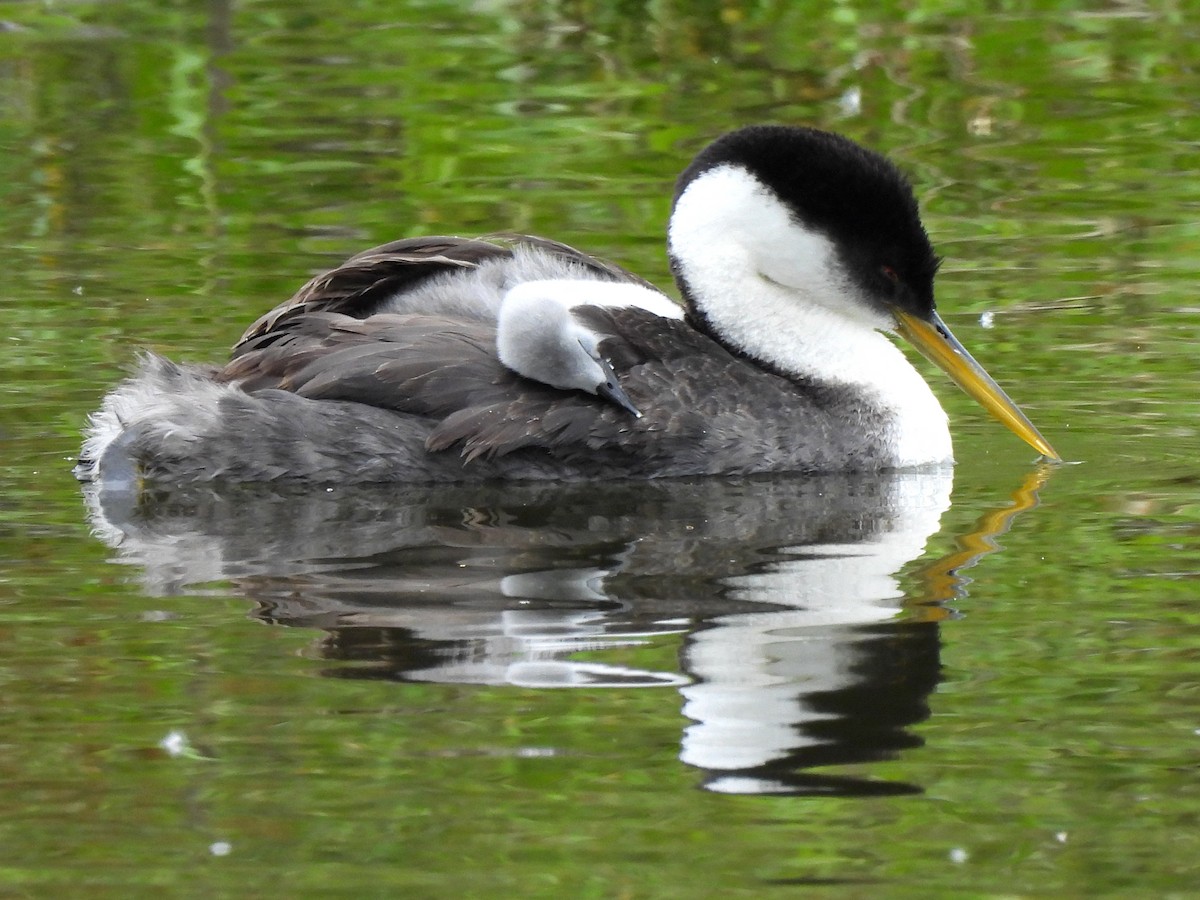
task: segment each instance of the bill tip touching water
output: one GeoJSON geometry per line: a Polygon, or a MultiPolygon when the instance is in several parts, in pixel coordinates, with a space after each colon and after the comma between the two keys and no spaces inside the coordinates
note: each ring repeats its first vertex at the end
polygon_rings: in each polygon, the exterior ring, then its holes
{"type": "Polygon", "coordinates": [[[334,482],[632,478],[771,472],[873,471],[949,464],[953,458],[947,417],[929,387],[887,335],[903,336],[1013,432],[1049,460],[1060,458],[1039,431],[953,336],[934,308],[933,281],[938,264],[908,182],[887,159],[838,135],[798,126],[752,126],[724,135],[702,151],[678,179],[668,231],[668,252],[683,306],[626,270],[554,241],[520,235],[494,240],[430,237],[396,241],[359,254],[305,284],[295,295],[251,324],[223,367],[184,366],[147,354],[136,373],[109,393],[89,424],[77,475],[107,484],[180,483],[209,480],[334,482]]]}

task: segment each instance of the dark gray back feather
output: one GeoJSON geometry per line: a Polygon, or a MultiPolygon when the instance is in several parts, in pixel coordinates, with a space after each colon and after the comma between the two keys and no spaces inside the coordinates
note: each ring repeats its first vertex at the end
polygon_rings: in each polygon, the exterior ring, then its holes
{"type": "Polygon", "coordinates": [[[513,260],[515,248],[533,249],[567,266],[573,266],[600,280],[626,281],[654,288],[638,276],[616,265],[590,256],[566,244],[530,235],[504,234],[489,240],[436,236],[401,239],[356,254],[335,268],[312,278],[289,299],[252,323],[233,348],[233,356],[275,341],[291,320],[317,313],[339,313],[356,318],[372,316],[390,298],[401,296],[436,276],[477,269],[486,262],[513,260]]]}
{"type": "MultiPolygon", "coordinates": [[[[578,307],[572,312],[596,333],[606,335],[599,348],[642,417],[584,391],[565,391],[517,375],[498,361],[495,320],[487,304],[455,306],[450,282],[424,294],[422,285],[452,272],[479,270],[527,252],[488,242],[439,237],[396,241],[358,255],[307,283],[295,296],[254,323],[234,348],[231,361],[215,375],[152,360],[113,397],[153,397],[180,404],[160,428],[161,410],[132,426],[118,446],[148,479],[310,480],[328,482],[615,478],[779,471],[823,471],[877,468],[885,453],[888,416],[854,391],[794,382],[731,353],[683,320],[661,317],[639,307],[578,307]],[[429,310],[421,311],[421,297],[432,297],[429,310]],[[203,415],[191,413],[191,404],[203,404],[203,415]]],[[[520,237],[521,243],[584,278],[643,281],[556,242],[520,237]]]]}

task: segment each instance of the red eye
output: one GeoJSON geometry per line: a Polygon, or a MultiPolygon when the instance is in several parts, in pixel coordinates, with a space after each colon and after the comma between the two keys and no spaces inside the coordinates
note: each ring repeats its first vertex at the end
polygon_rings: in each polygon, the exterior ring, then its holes
{"type": "Polygon", "coordinates": [[[884,277],[896,284],[899,280],[898,272],[890,266],[883,265],[880,270],[884,277]]]}

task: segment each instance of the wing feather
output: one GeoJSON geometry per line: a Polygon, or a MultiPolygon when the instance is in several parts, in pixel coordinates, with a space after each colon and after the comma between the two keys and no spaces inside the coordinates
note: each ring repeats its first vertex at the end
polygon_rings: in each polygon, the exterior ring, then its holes
{"type": "MultiPolygon", "coordinates": [[[[733,354],[683,320],[661,317],[639,307],[582,307],[574,315],[603,338],[598,347],[643,415],[640,419],[592,394],[558,389],[514,374],[497,359],[495,322],[479,316],[448,312],[378,312],[379,303],[400,289],[452,268],[470,268],[512,252],[499,244],[450,238],[424,238],[394,242],[363,253],[308,283],[293,298],[259,320],[246,332],[219,378],[248,390],[281,389],[309,399],[349,401],[425,420],[427,452],[458,452],[466,462],[532,453],[587,472],[608,463],[627,474],[708,471],[718,458],[721,471],[759,471],[786,450],[798,417],[807,418],[816,410],[812,393],[733,354]]],[[[609,279],[641,280],[556,242],[521,237],[522,241],[609,279]]],[[[824,438],[819,421],[811,429],[814,442],[824,438]]]]}

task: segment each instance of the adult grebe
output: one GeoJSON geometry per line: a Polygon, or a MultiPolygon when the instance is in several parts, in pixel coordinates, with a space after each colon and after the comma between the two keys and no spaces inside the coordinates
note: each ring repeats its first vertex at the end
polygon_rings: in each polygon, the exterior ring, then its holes
{"type": "Polygon", "coordinates": [[[354,256],[251,325],[223,368],[182,367],[153,355],[109,395],[91,420],[77,475],[115,485],[209,480],[342,482],[655,477],[778,471],[851,471],[947,464],[953,459],[947,417],[922,377],[883,332],[899,332],[1041,455],[1058,458],[1048,442],[954,338],[934,310],[933,281],[937,263],[908,183],[891,162],[842,136],[801,127],[751,126],[723,136],[701,152],[679,178],[669,228],[669,257],[684,303],[683,309],[633,274],[556,242],[521,235],[499,242],[440,237],[397,241],[354,256]]]}

